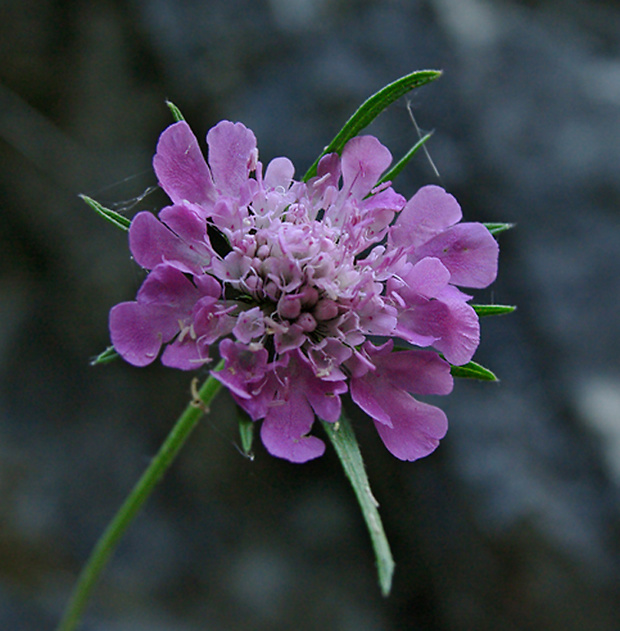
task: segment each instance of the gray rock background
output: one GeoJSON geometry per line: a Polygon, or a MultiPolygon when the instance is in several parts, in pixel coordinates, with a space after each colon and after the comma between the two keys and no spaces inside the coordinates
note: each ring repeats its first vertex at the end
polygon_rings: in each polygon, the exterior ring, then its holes
{"type": "MultiPolygon", "coordinates": [[[[364,98],[401,74],[427,67],[444,69],[443,79],[410,95],[410,106],[421,129],[437,131],[428,146],[441,178],[420,153],[395,186],[408,196],[424,183],[439,182],[459,198],[467,219],[516,222],[517,228],[503,236],[499,281],[476,296],[478,302],[518,303],[516,315],[483,321],[483,339],[477,358],[502,376],[501,384],[460,383],[442,404],[451,419],[450,432],[435,455],[416,463],[400,463],[386,453],[368,422],[356,417],[356,427],[397,562],[393,594],[387,601],[379,595],[369,543],[351,493],[332,454],[301,467],[272,459],[258,445],[253,463],[239,455],[233,405],[222,395],[127,535],[100,583],[82,628],[86,631],[302,630],[616,630],[619,624],[620,394],[619,344],[620,278],[620,4],[611,1],[361,0],[93,0],[3,0],[0,27],[0,378],[0,629],[23,631],[54,629],[78,571],[100,533],[145,466],[189,397],[189,377],[156,366],[140,370],[119,363],[91,369],[87,361],[107,345],[107,313],[112,304],[132,297],[142,277],[129,258],[125,236],[93,215],[76,196],[81,191],[129,214],[162,205],[161,192],[142,194],[156,183],[149,164],[159,132],[171,121],[163,100],[174,100],[200,136],[221,118],[240,120],[256,132],[263,161],[288,154],[302,172],[364,98]]],[[[417,139],[404,99],[385,112],[370,128],[398,157],[417,139]]]]}

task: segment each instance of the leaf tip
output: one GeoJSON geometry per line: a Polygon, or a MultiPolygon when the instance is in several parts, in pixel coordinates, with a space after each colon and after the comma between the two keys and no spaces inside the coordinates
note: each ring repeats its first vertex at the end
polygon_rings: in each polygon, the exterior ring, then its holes
{"type": "Polygon", "coordinates": [[[169,109],[172,115],[175,122],[180,122],[185,120],[185,119],[179,108],[170,100],[166,99],[165,104],[169,109]]]}
{"type": "Polygon", "coordinates": [[[120,356],[113,346],[108,346],[105,350],[95,357],[90,360],[90,366],[94,366],[111,362],[115,360],[120,357],[120,356]]]}

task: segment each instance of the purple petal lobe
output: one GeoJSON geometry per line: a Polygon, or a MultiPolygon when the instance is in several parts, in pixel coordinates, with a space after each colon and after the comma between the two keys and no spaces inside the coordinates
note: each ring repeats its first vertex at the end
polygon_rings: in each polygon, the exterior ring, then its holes
{"type": "Polygon", "coordinates": [[[111,309],[109,317],[109,324],[112,343],[115,349],[126,361],[135,366],[145,366],[153,362],[157,356],[162,344],[172,338],[178,330],[177,323],[155,307],[148,305],[142,305],[135,302],[125,302],[117,305],[111,309]]]}
{"type": "Polygon", "coordinates": [[[454,287],[448,287],[439,298],[448,309],[441,327],[441,337],[433,343],[434,347],[441,351],[450,363],[456,365],[462,365],[470,361],[479,343],[480,335],[479,319],[473,308],[459,297],[454,299],[446,295],[454,287]]]}
{"type": "Polygon", "coordinates": [[[137,263],[145,269],[152,269],[162,262],[164,252],[176,250],[180,244],[180,239],[175,235],[150,212],[144,211],[137,214],[133,219],[130,226],[129,237],[130,249],[137,263]]]}
{"type": "Polygon", "coordinates": [[[403,277],[406,283],[406,288],[403,288],[401,294],[406,301],[409,296],[419,295],[428,298],[433,298],[449,284],[451,277],[450,272],[442,262],[438,258],[426,257],[416,263],[403,277]]]}
{"type": "Polygon", "coordinates": [[[191,315],[192,308],[198,296],[196,289],[180,270],[168,265],[164,264],[155,267],[147,277],[137,294],[137,302],[120,303],[110,311],[109,324],[112,342],[118,353],[131,364],[138,366],[147,365],[155,359],[163,343],[169,342],[180,330],[180,324],[186,321],[191,315]]]}
{"type": "Polygon", "coordinates": [[[210,296],[218,299],[221,295],[221,286],[217,280],[212,276],[205,274],[194,278],[194,281],[200,293],[205,296],[210,296]]]}
{"type": "Polygon", "coordinates": [[[415,253],[415,257],[420,258],[430,256],[438,257],[451,273],[451,284],[467,287],[480,288],[486,287],[496,279],[497,271],[499,248],[496,240],[481,223],[465,223],[453,226],[425,243],[415,253]]]}
{"type": "Polygon", "coordinates": [[[459,205],[455,198],[440,187],[433,185],[429,185],[420,189],[407,203],[397,219],[391,233],[391,242],[396,246],[402,246],[413,250],[461,219],[462,213],[459,205]]]}
{"type": "Polygon", "coordinates": [[[219,346],[220,355],[226,362],[223,371],[212,373],[214,377],[229,388],[235,394],[244,399],[251,399],[257,383],[264,379],[267,371],[268,352],[262,348],[255,351],[250,350],[245,344],[236,343],[229,339],[223,339],[219,346]]]}
{"type": "Polygon", "coordinates": [[[161,358],[162,364],[169,367],[184,370],[195,370],[201,367],[209,361],[208,352],[208,346],[204,346],[199,344],[189,336],[185,336],[182,340],[179,336],[173,343],[166,346],[161,358]]]}
{"type": "Polygon", "coordinates": [[[378,348],[366,343],[364,349],[377,368],[365,373],[360,378],[351,378],[351,395],[354,402],[373,418],[380,436],[390,452],[401,460],[413,460],[427,455],[437,447],[439,441],[447,432],[447,419],[444,413],[436,407],[415,400],[408,392],[412,391],[422,394],[448,394],[452,388],[452,379],[449,365],[434,353],[422,351],[404,351],[392,352],[392,341],[378,348]]]}
{"type": "Polygon", "coordinates": [[[297,463],[302,463],[321,456],[325,450],[324,442],[313,436],[306,435],[311,429],[314,419],[314,414],[308,402],[303,398],[292,397],[288,400],[277,402],[270,407],[261,428],[261,439],[266,449],[273,455],[297,463]]]}
{"type": "MultiPolygon", "coordinates": [[[[129,234],[130,248],[138,264],[147,269],[152,269],[162,262],[169,262],[182,271],[199,273],[210,260],[210,253],[204,240],[204,222],[202,222],[203,228],[203,243],[197,242],[193,249],[188,242],[181,238],[149,212],[145,211],[137,214],[131,224],[129,234]]],[[[172,215],[173,209],[194,215],[184,207],[174,206],[163,210],[170,210],[168,216],[172,215]]]]}
{"type": "Polygon", "coordinates": [[[265,173],[264,180],[265,185],[271,188],[282,187],[285,191],[290,187],[294,176],[294,166],[288,158],[283,157],[279,157],[272,160],[268,165],[265,173]]]}
{"type": "Polygon", "coordinates": [[[204,218],[196,212],[197,207],[193,204],[190,208],[188,205],[175,205],[166,207],[160,211],[159,218],[177,235],[186,243],[188,247],[195,251],[197,256],[199,254],[208,259],[210,252],[208,238],[206,232],[206,224],[204,218]]]}
{"type": "Polygon", "coordinates": [[[453,390],[453,378],[450,373],[450,365],[435,352],[418,350],[406,350],[394,352],[386,352],[394,345],[390,342],[383,349],[380,356],[370,354],[381,375],[395,387],[410,392],[423,395],[447,395],[453,390]]]}
{"type": "Polygon", "coordinates": [[[179,317],[186,313],[190,313],[198,296],[197,290],[181,271],[170,265],[162,264],[155,267],[147,277],[137,294],[138,303],[158,305],[167,309],[179,317]]]}
{"type": "Polygon", "coordinates": [[[392,160],[391,152],[373,136],[358,136],[348,141],[343,150],[341,161],[343,180],[343,190],[350,191],[354,198],[361,200],[375,185],[380,176],[387,168],[392,160]]]}
{"type": "Polygon", "coordinates": [[[399,314],[398,323],[395,329],[395,334],[409,342],[421,347],[430,346],[443,335],[449,315],[448,306],[437,300],[426,300],[399,314]]]}
{"type": "Polygon", "coordinates": [[[259,306],[246,311],[242,311],[237,318],[236,324],[233,329],[233,333],[238,340],[245,344],[249,343],[251,340],[264,334],[265,330],[264,316],[259,306]]]}
{"type": "Polygon", "coordinates": [[[256,139],[253,133],[242,124],[223,120],[210,130],[207,135],[207,140],[209,147],[209,161],[216,187],[224,194],[233,197],[239,197],[242,185],[248,180],[249,174],[253,169],[256,158],[256,139]]]}
{"type": "Polygon", "coordinates": [[[199,146],[196,138],[187,123],[181,121],[170,126],[161,134],[153,161],[153,166],[161,186],[175,204],[185,200],[211,208],[215,194],[212,178],[199,146]]]}
{"type": "Polygon", "coordinates": [[[375,426],[386,447],[395,457],[405,461],[412,461],[426,456],[436,449],[447,430],[447,417],[441,409],[418,401],[401,391],[396,391],[401,394],[395,396],[390,405],[393,422],[392,428],[375,420],[375,426]]]}
{"type": "Polygon", "coordinates": [[[282,374],[273,399],[268,406],[261,430],[261,435],[264,445],[271,454],[295,462],[303,462],[322,455],[325,448],[322,441],[312,436],[306,436],[312,427],[316,413],[321,419],[334,423],[338,418],[341,410],[340,394],[346,391],[347,387],[344,381],[333,382],[325,381],[315,377],[310,367],[297,350],[297,355],[291,355],[288,365],[282,374]]]}

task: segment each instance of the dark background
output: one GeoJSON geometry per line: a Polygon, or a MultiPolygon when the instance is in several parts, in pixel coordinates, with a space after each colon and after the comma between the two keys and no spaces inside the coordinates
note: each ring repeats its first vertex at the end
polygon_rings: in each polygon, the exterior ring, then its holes
{"type": "MultiPolygon", "coordinates": [[[[614,630],[618,628],[620,469],[619,271],[620,221],[620,3],[611,1],[345,0],[1,0],[0,31],[0,630],[52,630],[90,549],[188,400],[190,375],[158,368],[136,369],[121,363],[91,368],[88,360],[108,345],[107,312],[113,304],[133,297],[143,275],[130,260],[125,235],[94,215],[76,196],[82,192],[128,214],[162,205],[161,191],[141,197],[156,182],[149,165],[159,133],[171,120],[163,101],[168,97],[180,107],[200,138],[222,117],[242,121],[256,133],[263,163],[278,155],[290,156],[301,174],[364,98],[400,75],[421,68],[443,68],[442,79],[411,94],[410,106],[422,130],[437,130],[428,146],[441,178],[420,153],[394,184],[407,197],[425,183],[440,183],[459,198],[467,220],[516,222],[518,228],[501,236],[500,279],[475,301],[519,304],[516,314],[484,321],[478,359],[501,376],[501,384],[460,383],[442,403],[452,425],[436,454],[416,463],[400,463],[386,452],[368,421],[356,417],[356,427],[397,563],[393,593],[387,601],[379,595],[370,546],[356,504],[333,454],[303,466],[271,459],[258,444],[253,463],[239,454],[234,407],[223,393],[128,533],[98,587],[82,629],[91,631],[298,630],[614,630]]],[[[418,138],[403,98],[370,128],[399,157],[418,138]]]]}

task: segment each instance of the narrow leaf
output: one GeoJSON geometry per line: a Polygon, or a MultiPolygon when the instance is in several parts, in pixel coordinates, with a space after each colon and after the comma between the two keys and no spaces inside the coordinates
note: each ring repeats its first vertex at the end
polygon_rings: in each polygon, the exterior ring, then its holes
{"type": "Polygon", "coordinates": [[[105,364],[115,360],[121,356],[116,352],[113,346],[109,346],[102,352],[98,356],[91,360],[90,365],[93,366],[101,364],[105,364]]]}
{"type": "Polygon", "coordinates": [[[432,132],[420,138],[406,154],[386,172],[382,176],[377,183],[378,184],[388,181],[393,181],[396,177],[405,167],[417,152],[428,140],[432,136],[432,132]]]}
{"type": "Polygon", "coordinates": [[[453,377],[474,379],[486,381],[498,381],[496,375],[490,370],[475,362],[471,361],[462,366],[451,366],[451,373],[453,377]]]}
{"type": "Polygon", "coordinates": [[[252,450],[253,439],[254,433],[254,422],[244,413],[240,411],[238,413],[238,424],[243,454],[251,460],[255,459],[252,450]]]}
{"type": "Polygon", "coordinates": [[[496,235],[508,230],[514,227],[516,225],[513,223],[484,223],[483,225],[487,228],[492,235],[496,235]]]}
{"type": "Polygon", "coordinates": [[[175,104],[168,100],[165,102],[171,113],[175,122],[180,122],[185,120],[185,119],[180,110],[175,104]]]}
{"type": "Polygon", "coordinates": [[[476,313],[479,317],[494,315],[501,315],[511,313],[516,310],[516,306],[506,305],[481,305],[473,304],[472,307],[476,313]]]}
{"type": "Polygon", "coordinates": [[[426,84],[441,76],[441,71],[431,70],[413,72],[404,76],[389,84],[367,99],[349,119],[335,137],[323,151],[309,169],[302,180],[307,181],[316,174],[318,162],[323,155],[334,152],[340,153],[348,140],[358,135],[360,131],[366,127],[384,110],[390,105],[413,89],[426,84]]]}
{"type": "Polygon", "coordinates": [[[384,596],[388,596],[391,590],[394,562],[389,545],[378,510],[378,503],[372,494],[357,441],[350,423],[343,413],[337,423],[321,422],[332,444],[356,495],[359,504],[370,535],[375,554],[381,590],[384,596]]]}
{"type": "Polygon", "coordinates": [[[85,195],[79,195],[81,199],[100,215],[122,230],[128,230],[131,223],[131,220],[117,212],[105,207],[95,200],[85,195]]]}

